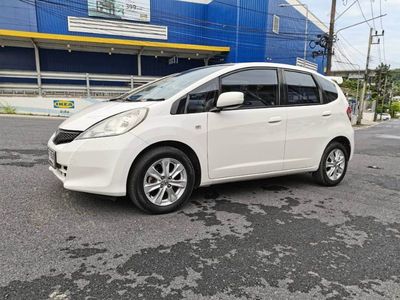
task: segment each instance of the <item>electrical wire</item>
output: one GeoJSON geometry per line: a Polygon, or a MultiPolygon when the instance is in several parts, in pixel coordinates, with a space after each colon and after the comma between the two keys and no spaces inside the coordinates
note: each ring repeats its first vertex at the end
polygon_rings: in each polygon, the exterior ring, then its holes
{"type": "MultiPolygon", "coordinates": [[[[245,32],[239,32],[242,38],[241,47],[248,48],[249,50],[262,49],[269,51],[273,49],[288,49],[287,44],[288,41],[298,42],[304,40],[306,34],[297,32],[280,32],[280,35],[273,34],[264,30],[239,27],[245,32]],[[275,45],[268,44],[266,50],[264,45],[256,44],[243,40],[243,35],[262,35],[273,36],[275,45]],[[276,43],[282,43],[285,42],[285,45],[277,46],[276,43]]],[[[211,26],[198,25],[203,23],[210,24],[210,22],[205,22],[203,20],[192,18],[187,18],[176,15],[164,14],[169,18],[165,20],[172,24],[189,26],[199,29],[208,29],[217,30],[224,33],[233,33],[237,30],[237,26],[213,22],[212,26],[219,26],[222,28],[210,28],[211,26]],[[195,22],[189,23],[180,20],[185,20],[189,19],[195,22]]],[[[68,8],[71,11],[85,15],[87,15],[87,7],[75,7],[69,6],[64,3],[55,3],[54,1],[46,0],[36,0],[36,2],[42,2],[41,7],[40,8],[56,17],[65,19],[65,13],[59,10],[54,8],[54,5],[61,5],[68,8]]],[[[222,42],[231,43],[235,43],[235,38],[231,39],[227,38],[223,39],[219,38],[203,37],[204,39],[222,42]]],[[[290,53],[299,55],[294,57],[288,56],[280,58],[273,57],[275,59],[283,59],[296,58],[303,55],[303,51],[291,49],[290,53]]],[[[184,32],[171,29],[168,31],[181,35],[197,38],[200,36],[184,32]]],[[[158,11],[151,18],[160,21],[164,20],[163,14],[158,11]]],[[[289,18],[288,22],[290,23],[288,27],[293,24],[295,28],[295,20],[305,20],[298,18],[289,18]]],[[[35,0],[19,0],[20,1],[31,5],[35,5],[35,0]]],[[[309,37],[313,37],[313,32],[309,32],[307,36],[309,37]]],[[[321,34],[321,31],[315,31],[316,34],[321,34]]]]}
{"type": "MultiPolygon", "coordinates": [[[[53,0],[19,0],[17,1],[26,2],[30,2],[33,4],[38,4],[43,3],[47,4],[52,5],[67,7],[70,9],[73,7],[68,4],[64,3],[56,2],[53,0]]],[[[273,16],[274,14],[272,13],[264,12],[242,6],[236,6],[235,4],[231,4],[216,0],[214,0],[214,2],[227,6],[228,6],[258,13],[265,15],[268,15],[273,16]]],[[[69,0],[68,3],[76,4],[84,8],[80,11],[83,12],[87,13],[87,8],[94,8],[95,6],[86,5],[82,5],[83,2],[77,1],[69,0]]],[[[280,15],[280,17],[290,19],[301,21],[304,21],[304,18],[298,18],[285,15],[280,15]]],[[[136,5],[138,7],[144,9],[142,10],[147,10],[148,8],[142,6],[136,5]]],[[[165,12],[152,8],[152,11],[165,12]]],[[[320,22],[324,24],[326,23],[320,22]]]]}
{"type": "MultiPolygon", "coordinates": [[[[187,23],[184,25],[195,26],[192,21],[198,22],[220,26],[224,28],[230,28],[236,31],[238,28],[234,25],[212,22],[206,22],[208,21],[192,18],[184,17],[177,15],[165,14],[164,18],[162,14],[158,14],[159,11],[155,10],[156,14],[154,14],[152,19],[159,21],[162,20],[166,21],[170,23],[181,24],[181,25],[185,23],[180,21],[180,19],[188,19],[193,23],[187,23]]],[[[244,32],[248,32],[252,34],[258,33],[263,34],[272,35],[276,36],[270,32],[253,28],[240,26],[241,27],[237,27],[243,31],[240,34],[244,32]]],[[[280,32],[280,34],[291,36],[299,37],[299,39],[305,39],[305,33],[293,32],[280,32]]],[[[65,14],[60,13],[58,10],[54,10],[48,7],[41,7],[45,10],[56,16],[60,17],[65,18],[65,14]]],[[[75,7],[69,7],[69,9],[75,12],[87,14],[87,10],[78,9],[75,7]]],[[[310,36],[314,35],[321,34],[321,31],[309,31],[308,35],[310,36]]],[[[19,0],[19,1],[27,3],[33,5],[35,4],[34,0],[19,0]]],[[[43,1],[47,3],[58,4],[47,0],[36,0],[39,2],[43,1]]],[[[202,27],[207,29],[211,29],[207,26],[196,25],[198,27],[202,27]]],[[[61,5],[66,6],[65,3],[61,5]]]]}
{"type": "Polygon", "coordinates": [[[355,4],[356,4],[358,0],[356,0],[342,12],[336,17],[335,22],[342,16],[355,4]]]}
{"type": "MultiPolygon", "coordinates": [[[[373,0],[370,0],[370,5],[372,18],[375,18],[374,17],[374,11],[373,4],[373,0]]],[[[372,28],[376,28],[375,20],[373,19],[373,25],[374,27],[372,28]]]]}
{"type": "Polygon", "coordinates": [[[360,3],[359,0],[357,0],[357,2],[359,9],[360,10],[363,17],[367,25],[371,28],[371,26],[368,20],[365,15],[360,3]]]}
{"type": "MultiPolygon", "coordinates": [[[[383,55],[385,65],[387,63],[386,58],[386,54],[385,39],[385,35],[383,33],[382,39],[382,41],[383,55]]],[[[382,15],[382,0],[380,0],[379,3],[380,14],[382,15]]],[[[384,32],[383,20],[381,17],[380,22],[382,32],[384,32]]]]}

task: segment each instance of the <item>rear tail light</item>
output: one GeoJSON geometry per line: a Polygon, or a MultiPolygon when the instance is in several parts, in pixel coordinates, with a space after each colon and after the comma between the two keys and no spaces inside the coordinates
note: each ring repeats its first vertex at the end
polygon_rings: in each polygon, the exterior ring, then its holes
{"type": "Polygon", "coordinates": [[[348,105],[346,112],[349,119],[351,122],[352,116],[352,108],[349,106],[348,105]]]}

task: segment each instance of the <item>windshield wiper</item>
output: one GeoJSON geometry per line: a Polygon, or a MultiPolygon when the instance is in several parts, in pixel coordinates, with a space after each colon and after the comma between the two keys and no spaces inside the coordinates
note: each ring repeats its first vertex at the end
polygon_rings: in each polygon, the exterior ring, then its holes
{"type": "Polygon", "coordinates": [[[145,101],[143,102],[150,101],[148,102],[155,101],[163,101],[166,99],[164,98],[148,98],[142,101],[145,101]]]}
{"type": "Polygon", "coordinates": [[[111,102],[112,101],[123,101],[127,98],[120,97],[116,97],[118,98],[114,98],[107,100],[111,102]]]}
{"type": "Polygon", "coordinates": [[[163,101],[166,99],[164,98],[156,98],[138,99],[131,99],[128,97],[117,97],[119,98],[114,98],[107,101],[113,101],[130,102],[150,102],[163,101]]]}

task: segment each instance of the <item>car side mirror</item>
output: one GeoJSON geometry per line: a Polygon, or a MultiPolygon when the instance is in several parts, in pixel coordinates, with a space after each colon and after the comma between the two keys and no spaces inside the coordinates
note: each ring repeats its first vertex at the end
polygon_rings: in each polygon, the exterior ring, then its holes
{"type": "Polygon", "coordinates": [[[216,107],[219,111],[225,109],[232,109],[237,107],[243,104],[244,100],[244,94],[241,92],[227,92],[220,94],[217,101],[216,107]]]}

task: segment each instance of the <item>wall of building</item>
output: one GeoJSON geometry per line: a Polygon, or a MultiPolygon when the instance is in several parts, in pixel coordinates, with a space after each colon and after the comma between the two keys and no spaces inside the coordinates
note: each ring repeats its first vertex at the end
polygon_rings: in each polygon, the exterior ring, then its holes
{"type": "MultiPolygon", "coordinates": [[[[192,3],[187,1],[167,0],[151,0],[151,19],[150,24],[168,26],[168,42],[222,46],[228,46],[232,49],[227,56],[214,59],[211,63],[232,62],[268,61],[295,64],[297,57],[303,57],[305,16],[292,7],[284,8],[277,6],[284,1],[272,0],[214,0],[207,4],[192,3]],[[280,34],[272,33],[272,17],[275,13],[280,16],[280,34]]],[[[3,0],[0,11],[0,28],[37,31],[48,33],[110,37],[126,39],[130,37],[74,32],[68,31],[68,16],[83,17],[88,17],[87,0],[54,0],[48,1],[36,0],[36,6],[19,1],[3,0]],[[7,10],[13,10],[14,14],[10,14],[8,18],[1,18],[7,10]],[[14,23],[13,27],[7,27],[7,23],[14,23]],[[17,27],[20,19],[25,19],[17,27]]],[[[43,71],[56,71],[125,74],[137,74],[137,63],[135,55],[112,55],[97,53],[88,53],[76,51],[49,50],[41,49],[40,54],[43,71]]],[[[159,76],[199,66],[204,64],[203,60],[193,60],[180,59],[178,65],[168,65],[168,58],[143,56],[143,75],[159,76]]],[[[0,69],[30,69],[34,64],[33,49],[16,50],[8,47],[0,49],[0,69]]],[[[316,35],[322,33],[321,29],[309,22],[309,40],[314,39],[316,35]]],[[[323,65],[322,58],[312,59],[311,54],[312,49],[308,48],[307,59],[319,64],[319,71],[323,72],[323,65]]]]}
{"type": "MultiPolygon", "coordinates": [[[[276,1],[270,0],[268,9],[269,17],[267,23],[267,39],[265,56],[267,60],[265,61],[289,64],[296,64],[296,57],[304,58],[305,31],[305,23],[306,19],[305,15],[301,13],[294,7],[281,7],[278,5],[284,2],[280,1],[276,1]],[[272,31],[273,19],[273,15],[276,15],[280,17],[280,31],[278,35],[272,31]]],[[[314,49],[310,48],[309,41],[317,39],[317,35],[325,33],[322,29],[312,22],[308,21],[307,50],[307,54],[306,59],[310,61],[318,64],[318,72],[323,73],[325,64],[322,57],[312,58],[312,51],[317,51],[322,49],[319,46],[314,49]]]]}
{"type": "Polygon", "coordinates": [[[86,98],[73,98],[41,97],[6,97],[0,96],[0,105],[9,105],[16,109],[16,114],[26,114],[48,116],[57,116],[68,117],[77,112],[93,104],[98,103],[105,100],[104,99],[86,98]],[[55,105],[55,101],[61,101],[65,102],[72,103],[71,107],[67,108],[59,108],[55,105]]]}
{"type": "Polygon", "coordinates": [[[0,69],[18,70],[31,71],[35,70],[35,59],[34,52],[33,48],[9,47],[0,47],[0,69]]]}
{"type": "Polygon", "coordinates": [[[32,1],[26,1],[26,2],[14,0],[1,0],[0,5],[0,28],[3,29],[15,30],[30,31],[37,31],[36,10],[35,6],[32,1]]]}
{"type": "Polygon", "coordinates": [[[231,50],[225,62],[238,62],[265,61],[264,57],[266,41],[266,24],[268,17],[267,11],[268,7],[268,0],[218,0],[210,3],[207,7],[207,28],[205,32],[205,38],[211,44],[230,46],[231,50]]]}

